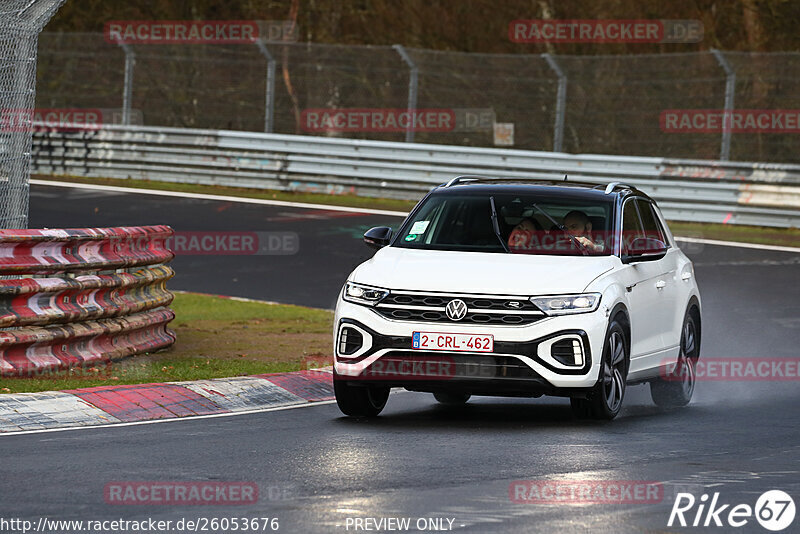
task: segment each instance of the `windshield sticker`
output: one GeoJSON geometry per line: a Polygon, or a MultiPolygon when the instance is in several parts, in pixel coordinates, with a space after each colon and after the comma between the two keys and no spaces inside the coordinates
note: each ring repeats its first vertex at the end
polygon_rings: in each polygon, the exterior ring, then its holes
{"type": "Polygon", "coordinates": [[[431,221],[416,221],[412,226],[408,234],[424,234],[430,222],[431,221]]]}
{"type": "Polygon", "coordinates": [[[405,237],[405,241],[410,242],[410,241],[414,241],[417,237],[417,235],[415,234],[410,234],[405,237]]]}

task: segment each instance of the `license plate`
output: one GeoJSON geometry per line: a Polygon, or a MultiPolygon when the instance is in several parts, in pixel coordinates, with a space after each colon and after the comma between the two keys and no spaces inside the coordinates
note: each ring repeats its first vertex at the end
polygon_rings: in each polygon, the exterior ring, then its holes
{"type": "Polygon", "coordinates": [[[493,335],[483,335],[429,332],[413,332],[412,341],[412,349],[427,350],[457,351],[472,352],[493,352],[493,335]]]}

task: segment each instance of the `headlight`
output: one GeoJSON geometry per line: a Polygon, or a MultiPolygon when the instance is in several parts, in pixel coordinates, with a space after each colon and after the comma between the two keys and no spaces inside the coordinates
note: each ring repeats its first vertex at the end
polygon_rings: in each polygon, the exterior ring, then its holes
{"type": "Polygon", "coordinates": [[[347,301],[367,305],[374,305],[388,295],[389,291],[385,289],[367,286],[350,282],[345,283],[343,298],[347,301]]]}
{"type": "Polygon", "coordinates": [[[544,296],[542,297],[531,297],[530,301],[546,314],[550,316],[593,312],[598,308],[601,298],[601,293],[586,293],[584,294],[544,296]]]}

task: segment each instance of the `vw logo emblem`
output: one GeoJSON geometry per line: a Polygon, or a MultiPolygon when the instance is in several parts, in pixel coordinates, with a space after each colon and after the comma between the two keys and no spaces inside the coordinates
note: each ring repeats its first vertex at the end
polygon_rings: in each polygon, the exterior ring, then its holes
{"type": "Polygon", "coordinates": [[[445,308],[445,310],[447,317],[454,321],[458,321],[462,319],[466,316],[467,311],[467,307],[464,301],[459,299],[455,299],[448,302],[445,308]]]}

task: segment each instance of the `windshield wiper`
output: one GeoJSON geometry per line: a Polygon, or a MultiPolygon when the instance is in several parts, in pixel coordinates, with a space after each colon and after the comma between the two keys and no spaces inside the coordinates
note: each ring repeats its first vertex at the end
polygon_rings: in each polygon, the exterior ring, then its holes
{"type": "Polygon", "coordinates": [[[491,208],[491,218],[494,231],[503,248],[506,253],[510,253],[507,243],[503,239],[500,231],[497,212],[494,199],[492,195],[489,199],[491,208]]]}
{"type": "Polygon", "coordinates": [[[544,215],[551,223],[568,236],[574,245],[581,251],[582,255],[588,255],[588,251],[585,245],[581,243],[561,224],[560,224],[544,210],[534,203],[530,205],[538,211],[544,215]]]}

